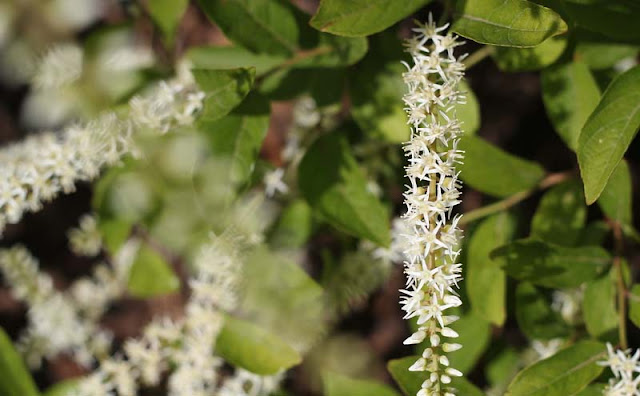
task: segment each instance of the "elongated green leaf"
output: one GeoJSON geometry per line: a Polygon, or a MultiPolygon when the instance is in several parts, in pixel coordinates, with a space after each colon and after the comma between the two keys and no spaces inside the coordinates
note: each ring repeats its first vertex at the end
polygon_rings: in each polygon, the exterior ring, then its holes
{"type": "Polygon", "coordinates": [[[586,65],[581,62],[576,61],[561,64],[542,70],[541,79],[543,99],[546,111],[557,132],[571,150],[576,151],[580,134],[587,119],[596,107],[600,98],[600,91],[596,82],[586,65]]]}
{"type": "Polygon", "coordinates": [[[128,290],[133,296],[145,298],[161,295],[173,292],[179,289],[180,283],[170,266],[161,255],[144,244],[140,249],[136,258],[130,270],[128,282],[128,290]]]}
{"type": "Polygon", "coordinates": [[[637,284],[632,287],[631,292],[629,298],[629,318],[636,326],[640,328],[640,285],[637,284]]]}
{"type": "MultiPolygon", "coordinates": [[[[390,360],[387,364],[387,368],[393,378],[400,387],[404,394],[408,396],[416,395],[421,388],[422,383],[429,377],[425,372],[412,372],[407,369],[421,356],[410,356],[402,358],[390,360]]],[[[463,377],[453,378],[451,387],[456,389],[460,395],[471,396],[485,396],[478,388],[463,377]]]]}
{"type": "Polygon", "coordinates": [[[492,251],[492,257],[504,257],[507,262],[505,272],[516,279],[529,281],[539,286],[555,288],[575,287],[586,281],[594,279],[606,270],[610,262],[610,257],[607,251],[597,246],[575,247],[565,247],[554,245],[533,239],[522,239],[492,251]]]}
{"type": "Polygon", "coordinates": [[[616,293],[614,284],[615,280],[615,273],[611,271],[598,278],[587,283],[582,304],[583,315],[586,327],[589,334],[596,338],[615,342],[616,336],[617,320],[616,299],[616,293]]]}
{"type": "Polygon", "coordinates": [[[79,383],[79,379],[69,379],[71,380],[66,380],[55,384],[47,389],[43,394],[43,396],[66,396],[70,394],[72,390],[76,388],[79,383]]]}
{"type": "Polygon", "coordinates": [[[334,373],[328,372],[323,376],[324,390],[324,394],[327,396],[398,396],[397,392],[388,386],[371,380],[352,379],[348,377],[334,373]]]}
{"type": "Polygon", "coordinates": [[[600,383],[601,384],[592,384],[588,386],[582,390],[576,393],[572,394],[572,396],[600,396],[604,394],[604,390],[606,389],[607,385],[608,384],[604,384],[600,383]]]}
{"type": "Polygon", "coordinates": [[[606,90],[600,102],[585,124],[578,142],[578,160],[585,189],[586,203],[591,204],[597,200],[605,187],[611,175],[619,163],[632,140],[640,127],[640,66],[637,66],[616,78],[606,90]]]}
{"type": "Polygon", "coordinates": [[[301,363],[301,356],[283,340],[274,334],[268,332],[263,328],[247,321],[231,317],[227,317],[216,342],[216,352],[230,363],[259,375],[272,375],[301,363]]]}
{"type": "Polygon", "coordinates": [[[570,329],[557,312],[553,311],[549,300],[543,293],[530,283],[526,282],[521,282],[516,289],[516,318],[520,329],[530,340],[548,340],[561,337],[567,337],[570,333],[570,329]]]}
{"type": "Polygon", "coordinates": [[[575,53],[575,57],[588,65],[590,69],[598,70],[611,68],[621,60],[631,58],[637,55],[640,50],[639,46],[635,46],[620,44],[616,44],[609,42],[579,42],[576,46],[575,53]]]}
{"type": "Polygon", "coordinates": [[[560,16],[550,9],[525,0],[466,0],[457,2],[456,13],[457,18],[451,29],[460,35],[481,43],[503,46],[516,47],[533,47],[543,42],[548,38],[562,33],[567,30],[567,26],[560,16]]]}
{"type": "Polygon", "coordinates": [[[531,226],[531,235],[539,238],[545,241],[565,246],[571,246],[575,245],[585,224],[587,212],[581,185],[576,181],[570,181],[555,186],[544,194],[532,219],[531,226]]]}
{"type": "Polygon", "coordinates": [[[148,3],[149,13],[158,26],[160,27],[163,33],[170,43],[173,41],[173,37],[180,21],[189,4],[189,0],[153,0],[148,3]]]}
{"type": "Polygon", "coordinates": [[[202,69],[225,69],[246,68],[255,67],[256,71],[256,76],[261,76],[284,62],[287,58],[280,55],[261,54],[255,53],[238,46],[227,46],[223,47],[217,46],[202,46],[190,48],[185,56],[192,62],[195,68],[202,69]]]}
{"type": "Polygon", "coordinates": [[[501,70],[511,72],[538,70],[550,65],[556,61],[564,51],[567,45],[567,41],[565,37],[553,37],[532,48],[496,47],[493,56],[496,63],[501,70]]]}
{"type": "Polygon", "coordinates": [[[313,222],[312,215],[312,211],[308,204],[304,201],[299,199],[294,201],[285,208],[282,213],[271,236],[271,242],[274,246],[288,248],[297,248],[303,246],[311,235],[313,222]]]}
{"type": "Polygon", "coordinates": [[[331,224],[348,233],[368,239],[380,245],[386,246],[390,243],[388,212],[382,204],[366,187],[366,180],[350,151],[347,141],[338,133],[333,133],[322,137],[313,143],[302,160],[299,167],[298,184],[303,195],[309,204],[331,224]]]}
{"type": "Polygon", "coordinates": [[[463,345],[463,349],[449,353],[448,357],[452,366],[464,373],[470,373],[490,343],[491,335],[491,327],[489,321],[482,317],[474,313],[464,315],[450,326],[460,335],[454,341],[463,345]]]}
{"type": "Polygon", "coordinates": [[[263,53],[290,55],[298,49],[299,28],[290,4],[280,0],[198,0],[202,10],[221,28],[225,35],[233,41],[254,52],[263,53]]]}
{"type": "Polygon", "coordinates": [[[470,86],[463,80],[460,83],[459,90],[465,94],[466,100],[465,104],[455,104],[457,118],[462,124],[461,128],[465,136],[472,135],[480,128],[481,121],[480,116],[480,108],[478,100],[470,86]]]}
{"type": "Polygon", "coordinates": [[[351,38],[335,36],[327,34],[319,34],[319,42],[316,48],[300,55],[300,60],[296,62],[295,68],[314,67],[332,67],[352,65],[364,57],[368,49],[368,43],[366,38],[351,38]]]}
{"type": "Polygon", "coordinates": [[[193,74],[201,90],[205,92],[204,108],[198,122],[211,122],[223,117],[240,104],[249,92],[253,83],[255,76],[255,68],[238,68],[236,69],[221,70],[201,69],[194,69],[193,74]]]}
{"type": "Polygon", "coordinates": [[[110,254],[114,255],[131,234],[132,223],[128,221],[116,219],[104,219],[100,218],[99,221],[98,228],[102,237],[104,245],[110,254]]]}
{"type": "Polygon", "coordinates": [[[640,13],[640,8],[636,2],[630,1],[601,1],[591,4],[563,1],[564,2],[548,1],[550,7],[555,7],[566,16],[567,20],[575,30],[598,33],[603,38],[608,41],[614,40],[623,43],[640,43],[640,32],[637,28],[637,18],[640,13]]]}
{"type": "Polygon", "coordinates": [[[606,238],[610,231],[610,227],[606,222],[602,221],[595,221],[590,223],[582,230],[579,238],[576,244],[578,246],[590,246],[588,245],[600,246],[604,243],[606,238]]]}
{"type": "Polygon", "coordinates": [[[602,359],[605,354],[605,348],[603,344],[591,341],[582,341],[564,349],[549,358],[545,359],[530,366],[519,373],[509,386],[506,395],[513,396],[564,396],[573,394],[583,389],[603,371],[603,367],[596,364],[597,361],[602,359]]]}
{"type": "Polygon", "coordinates": [[[344,36],[366,36],[383,30],[413,13],[418,9],[432,0],[411,0],[400,2],[392,0],[357,0],[353,1],[331,0],[322,0],[316,13],[310,21],[311,26],[321,31],[344,36]]]}
{"type": "Polygon", "coordinates": [[[461,176],[465,183],[482,192],[499,197],[505,197],[535,187],[544,176],[544,169],[537,164],[517,157],[505,152],[482,139],[474,136],[464,136],[460,143],[460,149],[465,151],[464,164],[460,166],[461,176]]]}
{"type": "Polygon", "coordinates": [[[632,220],[632,182],[629,167],[626,161],[622,160],[612,174],[606,186],[598,200],[599,205],[608,218],[624,224],[631,224],[632,220]]]}
{"type": "Polygon", "coordinates": [[[0,371],[2,374],[2,380],[0,380],[0,394],[10,396],[38,396],[39,392],[31,376],[18,352],[15,350],[11,340],[2,328],[0,328],[0,371]]]}
{"type": "Polygon", "coordinates": [[[499,326],[503,325],[506,317],[505,300],[506,278],[505,274],[501,267],[505,264],[503,259],[491,259],[489,255],[492,250],[509,242],[515,230],[515,220],[507,211],[493,216],[481,222],[472,235],[469,243],[466,267],[467,291],[473,312],[491,322],[499,326]]]}
{"type": "Polygon", "coordinates": [[[214,121],[202,120],[199,125],[199,129],[205,131],[211,143],[212,152],[221,156],[228,156],[230,160],[230,172],[232,182],[239,184],[247,182],[252,172],[269,125],[270,107],[268,101],[257,93],[250,93],[239,106],[226,116],[214,121]]]}

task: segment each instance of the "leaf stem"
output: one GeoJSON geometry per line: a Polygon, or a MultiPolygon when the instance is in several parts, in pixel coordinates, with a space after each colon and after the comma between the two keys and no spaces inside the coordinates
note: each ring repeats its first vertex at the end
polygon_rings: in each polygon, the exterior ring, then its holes
{"type": "Polygon", "coordinates": [[[572,177],[573,173],[572,171],[565,172],[553,173],[548,175],[534,187],[528,190],[524,190],[502,200],[468,212],[464,214],[460,221],[461,225],[466,224],[487,216],[507,209],[529,197],[535,192],[543,190],[560,183],[572,177]]]}
{"type": "Polygon", "coordinates": [[[620,345],[623,350],[628,348],[626,328],[626,299],[627,291],[625,285],[623,272],[622,259],[624,246],[623,245],[623,233],[619,222],[615,221],[612,223],[612,227],[614,239],[614,250],[615,256],[613,261],[617,274],[617,298],[618,302],[617,306],[618,310],[618,328],[620,345]]]}
{"type": "Polygon", "coordinates": [[[468,69],[472,67],[489,56],[494,53],[495,49],[493,46],[486,45],[481,48],[477,50],[464,59],[462,63],[464,64],[466,69],[468,69]]]}

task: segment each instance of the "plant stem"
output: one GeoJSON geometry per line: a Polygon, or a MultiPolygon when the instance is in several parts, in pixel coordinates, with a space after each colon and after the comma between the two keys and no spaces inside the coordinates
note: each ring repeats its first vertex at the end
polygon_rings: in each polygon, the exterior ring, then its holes
{"type": "Polygon", "coordinates": [[[507,209],[513,206],[527,198],[537,191],[543,190],[552,186],[560,183],[570,178],[574,173],[570,171],[566,172],[553,173],[548,175],[534,187],[528,190],[524,190],[502,200],[465,213],[460,220],[459,224],[463,225],[487,216],[507,209]]]}
{"type": "Polygon", "coordinates": [[[619,222],[616,221],[611,223],[614,237],[614,250],[615,256],[613,261],[617,275],[617,289],[618,326],[620,345],[623,350],[628,348],[626,329],[626,297],[627,293],[624,280],[622,263],[623,249],[623,236],[621,227],[619,222]]]}
{"type": "Polygon", "coordinates": [[[464,58],[463,63],[466,69],[470,68],[484,59],[494,53],[494,47],[487,45],[477,50],[471,54],[465,59],[464,58]]]}

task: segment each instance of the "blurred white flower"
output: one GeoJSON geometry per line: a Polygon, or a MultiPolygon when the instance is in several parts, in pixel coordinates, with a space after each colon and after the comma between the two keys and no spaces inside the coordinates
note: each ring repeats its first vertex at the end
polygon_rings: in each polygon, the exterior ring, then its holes
{"type": "Polygon", "coordinates": [[[97,255],[100,251],[102,247],[102,237],[97,225],[97,220],[95,216],[87,214],[81,217],[79,223],[79,227],[69,230],[68,235],[71,250],[76,254],[80,256],[85,256],[92,257],[97,255]]]}
{"type": "Polygon", "coordinates": [[[81,48],[74,44],[60,44],[48,51],[40,62],[33,79],[34,86],[39,89],[45,89],[58,88],[70,84],[81,77],[83,66],[83,52],[81,48]]]}
{"type": "Polygon", "coordinates": [[[289,190],[288,186],[284,183],[283,179],[284,175],[284,168],[277,168],[273,170],[266,173],[263,178],[265,186],[265,195],[269,197],[273,197],[277,192],[282,194],[286,194],[289,190]]]}

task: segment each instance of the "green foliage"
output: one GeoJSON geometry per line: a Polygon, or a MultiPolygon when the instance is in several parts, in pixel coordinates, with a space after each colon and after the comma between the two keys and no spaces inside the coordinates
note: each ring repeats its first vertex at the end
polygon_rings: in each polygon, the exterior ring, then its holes
{"type": "Polygon", "coordinates": [[[620,61],[637,55],[639,48],[635,46],[620,44],[616,44],[609,42],[580,42],[576,45],[575,52],[575,56],[583,62],[587,64],[591,69],[598,70],[607,69],[612,67],[620,61]]]}
{"type": "Polygon", "coordinates": [[[531,224],[531,236],[541,239],[547,242],[567,246],[574,246],[580,235],[586,221],[587,209],[584,203],[584,198],[581,184],[574,181],[570,181],[555,186],[544,194],[532,219],[531,224]]]}
{"type": "Polygon", "coordinates": [[[640,284],[635,284],[630,291],[629,300],[629,318],[636,326],[640,328],[640,284]]]}
{"type": "Polygon", "coordinates": [[[480,223],[474,231],[469,241],[466,265],[467,294],[473,311],[479,316],[498,326],[502,326],[506,318],[506,276],[501,267],[504,265],[504,259],[491,259],[490,252],[494,249],[508,243],[513,236],[515,229],[515,219],[508,213],[504,212],[488,218],[480,223]]]}
{"type": "Polygon", "coordinates": [[[567,45],[567,39],[563,36],[556,36],[544,41],[540,45],[530,48],[500,47],[495,47],[493,57],[498,67],[502,70],[508,72],[513,72],[535,70],[541,69],[554,63],[561,55],[564,51],[567,45]]]}
{"type": "Polygon", "coordinates": [[[189,2],[188,0],[153,0],[148,2],[149,13],[155,22],[160,28],[168,42],[173,42],[177,27],[182,17],[188,6],[189,2]]]}
{"type": "Polygon", "coordinates": [[[390,0],[359,0],[346,2],[341,0],[322,0],[317,12],[310,21],[311,26],[321,31],[343,36],[366,36],[383,30],[416,11],[418,9],[432,0],[412,0],[401,2],[390,0]]]}
{"type": "Polygon", "coordinates": [[[199,118],[199,123],[206,124],[219,119],[226,115],[243,101],[249,92],[253,83],[255,76],[255,68],[237,68],[235,69],[221,70],[199,69],[194,69],[193,74],[198,84],[206,95],[202,114],[199,118]]]}
{"type": "Polygon", "coordinates": [[[390,242],[388,212],[381,202],[367,189],[366,180],[355,159],[352,155],[346,140],[340,133],[334,133],[318,138],[309,149],[300,164],[298,182],[302,194],[313,209],[331,224],[341,230],[350,234],[371,240],[379,245],[387,246],[390,242]]]}
{"type": "Polygon", "coordinates": [[[61,381],[50,387],[41,395],[45,396],[65,396],[69,394],[78,384],[78,379],[71,379],[69,380],[61,381]]]}
{"type": "Polygon", "coordinates": [[[284,248],[298,248],[303,246],[309,238],[312,232],[313,221],[311,207],[303,200],[299,199],[290,203],[283,211],[272,233],[270,241],[274,246],[284,248]]]}
{"type": "Polygon", "coordinates": [[[267,331],[262,327],[247,321],[227,316],[216,343],[216,352],[230,363],[259,375],[273,375],[281,370],[285,370],[300,363],[302,357],[283,340],[274,334],[267,331]]]}
{"type": "Polygon", "coordinates": [[[162,255],[149,246],[143,243],[130,270],[127,286],[129,293],[135,297],[148,298],[173,292],[179,289],[180,283],[169,264],[162,255]]]}
{"type": "Polygon", "coordinates": [[[449,353],[448,356],[452,367],[456,368],[462,372],[467,373],[471,372],[487,347],[490,343],[491,337],[491,327],[489,321],[477,314],[473,313],[461,316],[459,320],[452,324],[451,328],[458,332],[459,337],[454,341],[463,345],[463,349],[449,353]]]}
{"type": "Polygon", "coordinates": [[[131,235],[132,225],[129,221],[118,219],[104,219],[100,218],[99,220],[98,227],[103,240],[104,245],[107,251],[111,254],[115,254],[128,238],[131,235]]]}
{"type": "Polygon", "coordinates": [[[596,246],[574,247],[565,247],[548,243],[534,239],[522,239],[492,251],[492,257],[504,257],[506,261],[505,272],[514,278],[527,281],[540,286],[554,288],[575,287],[586,281],[594,279],[604,272],[608,267],[611,261],[609,253],[605,250],[596,246]]]}
{"type": "Polygon", "coordinates": [[[2,379],[0,382],[0,394],[8,396],[37,396],[40,394],[29,372],[17,351],[15,350],[11,340],[2,328],[0,328],[0,372],[2,372],[2,379]]]}
{"type": "Polygon", "coordinates": [[[513,396],[561,396],[572,395],[581,390],[603,371],[603,367],[595,363],[604,357],[605,353],[604,345],[593,341],[580,341],[548,358],[536,363],[519,373],[509,386],[506,395],[513,396]]]}
{"type": "Polygon", "coordinates": [[[276,54],[255,53],[239,46],[226,46],[222,47],[204,46],[190,48],[186,55],[188,59],[192,62],[195,68],[200,69],[235,69],[243,67],[253,67],[256,71],[256,77],[261,76],[282,64],[288,58],[284,56],[276,54]]]}
{"type": "Polygon", "coordinates": [[[567,30],[567,26],[560,16],[550,9],[525,0],[465,0],[457,2],[455,14],[457,18],[452,28],[456,33],[480,43],[512,47],[533,47],[541,43],[550,37],[563,33],[567,30]]]}
{"type": "Polygon", "coordinates": [[[518,284],[516,291],[516,317],[520,329],[530,340],[546,340],[568,336],[570,332],[569,328],[557,312],[553,311],[549,300],[542,291],[530,283],[526,282],[522,282],[518,284]]]}
{"type": "Polygon", "coordinates": [[[547,113],[557,132],[571,150],[577,151],[578,142],[582,129],[588,117],[596,107],[600,98],[600,91],[594,78],[585,63],[575,61],[573,62],[563,63],[544,69],[541,73],[542,95],[547,113]]]}
{"type": "Polygon", "coordinates": [[[348,377],[334,373],[328,372],[323,376],[324,388],[324,394],[328,396],[398,396],[397,392],[388,386],[369,380],[364,380],[352,379],[348,377]]]}
{"type": "Polygon", "coordinates": [[[578,142],[578,160],[582,177],[584,182],[586,200],[589,205],[596,201],[604,189],[608,181],[640,127],[640,113],[638,103],[640,96],[640,67],[635,67],[616,78],[605,91],[598,105],[585,124],[578,142]]]}
{"type": "Polygon", "coordinates": [[[632,185],[630,172],[628,163],[623,159],[614,170],[598,200],[599,205],[607,217],[623,224],[631,224],[632,220],[632,185]]]}
{"type": "Polygon", "coordinates": [[[532,188],[544,177],[544,170],[537,164],[517,157],[507,153],[478,137],[472,136],[464,136],[460,143],[459,148],[465,151],[465,157],[464,164],[460,165],[461,177],[465,183],[478,190],[493,196],[504,197],[532,188]]]}
{"type": "Polygon", "coordinates": [[[585,291],[582,306],[583,315],[586,327],[589,334],[596,338],[612,342],[616,342],[618,319],[616,308],[615,271],[610,271],[599,278],[592,281],[588,282],[585,291]]]}

